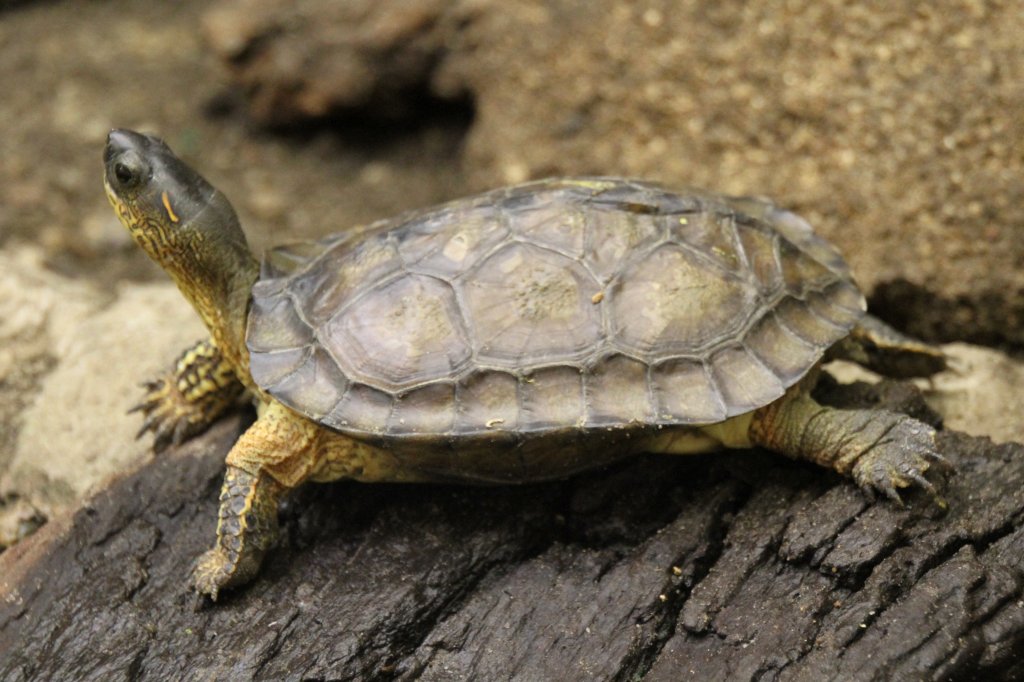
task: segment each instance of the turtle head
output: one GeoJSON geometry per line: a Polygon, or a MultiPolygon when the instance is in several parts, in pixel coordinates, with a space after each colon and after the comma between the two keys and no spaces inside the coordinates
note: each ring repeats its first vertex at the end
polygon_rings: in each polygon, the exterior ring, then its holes
{"type": "Polygon", "coordinates": [[[235,213],[227,198],[194,170],[179,159],[161,139],[127,130],[114,130],[109,134],[104,153],[105,176],[104,181],[107,196],[122,222],[136,241],[153,259],[166,268],[185,267],[231,267],[230,263],[218,263],[224,249],[250,251],[235,213]]]}
{"type": "Polygon", "coordinates": [[[225,196],[194,170],[179,159],[163,141],[158,138],[127,130],[113,130],[109,134],[104,152],[104,183],[107,195],[120,220],[143,250],[169,273],[203,318],[218,344],[229,355],[236,346],[239,357],[244,355],[244,334],[246,310],[250,289],[259,271],[234,210],[225,196]]]}

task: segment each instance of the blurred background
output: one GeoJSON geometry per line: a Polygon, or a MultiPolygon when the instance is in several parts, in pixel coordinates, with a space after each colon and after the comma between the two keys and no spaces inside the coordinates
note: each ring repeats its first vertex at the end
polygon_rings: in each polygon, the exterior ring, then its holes
{"type": "Polygon", "coordinates": [[[128,127],[158,134],[232,199],[255,248],[350,229],[388,215],[503,184],[559,174],[625,175],[740,194],[767,195],[802,214],[845,253],[879,316],[930,341],[971,340],[1018,354],[1024,345],[1024,12],[1020,1],[945,0],[934,3],[845,2],[841,0],[347,0],[237,0],[203,1],[80,0],[0,3],[0,472],[0,499],[10,512],[30,489],[49,491],[14,514],[7,536],[47,513],[45,499],[67,499],[101,474],[145,450],[145,444],[126,445],[138,423],[122,414],[137,398],[136,383],[169,362],[181,347],[203,334],[185,305],[117,223],[102,192],[101,150],[110,127],[128,127]]]}

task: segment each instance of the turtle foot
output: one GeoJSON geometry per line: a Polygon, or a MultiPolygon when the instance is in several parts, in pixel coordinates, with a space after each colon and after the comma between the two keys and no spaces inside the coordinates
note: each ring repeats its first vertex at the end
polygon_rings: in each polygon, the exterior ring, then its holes
{"type": "Polygon", "coordinates": [[[192,575],[192,586],[200,595],[207,596],[213,601],[217,601],[220,590],[229,585],[231,576],[230,563],[220,548],[215,548],[204,553],[198,560],[192,575]]]}
{"type": "Polygon", "coordinates": [[[135,437],[140,438],[148,432],[154,433],[154,450],[160,451],[171,445],[178,445],[188,438],[205,430],[212,422],[201,406],[188,401],[175,385],[173,374],[159,379],[146,382],[142,386],[147,390],[142,401],[130,409],[129,413],[141,411],[146,419],[135,437]]]}
{"type": "Polygon", "coordinates": [[[205,430],[222,414],[237,402],[244,389],[219,350],[210,340],[198,343],[183,353],[172,371],[155,380],[142,385],[147,390],[142,401],[129,411],[144,413],[145,420],[136,437],[151,431],[155,435],[154,450],[159,451],[170,445],[178,445],[186,439],[205,430]]]}
{"type": "Polygon", "coordinates": [[[934,464],[937,468],[952,469],[952,465],[938,452],[933,428],[922,422],[900,415],[889,427],[878,440],[863,450],[853,466],[851,474],[860,487],[872,498],[879,492],[902,507],[903,502],[899,491],[914,486],[924,489],[939,507],[946,508],[946,503],[925,475],[934,464]]]}
{"type": "Polygon", "coordinates": [[[215,602],[221,592],[250,582],[257,574],[265,552],[250,546],[246,547],[239,544],[241,550],[237,551],[225,547],[225,543],[219,537],[217,546],[201,555],[197,561],[192,572],[191,585],[200,596],[204,596],[215,602]]]}

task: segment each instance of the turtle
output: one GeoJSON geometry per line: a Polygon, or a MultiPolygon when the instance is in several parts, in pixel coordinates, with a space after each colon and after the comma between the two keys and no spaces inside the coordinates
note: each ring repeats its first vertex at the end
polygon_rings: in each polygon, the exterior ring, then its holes
{"type": "Polygon", "coordinates": [[[868,490],[901,502],[900,489],[918,486],[943,504],[927,473],[948,465],[937,449],[935,428],[903,414],[879,409],[838,409],[820,404],[810,395],[825,361],[843,357],[892,376],[926,376],[945,368],[944,354],[868,316],[864,297],[839,252],[797,215],[766,199],[729,196],[616,177],[568,177],[529,182],[410,212],[313,241],[275,247],[256,260],[229,200],[155,136],[115,128],[104,148],[105,194],[136,243],[169,274],[208,327],[211,336],[185,351],[166,375],[144,385],[142,433],[153,432],[156,450],[202,431],[243,398],[253,399],[258,418],[236,441],[227,456],[214,546],[195,561],[192,588],[211,599],[254,578],[278,535],[278,500],[305,481],[519,483],[557,479],[642,453],[685,454],[758,447],[833,469],[868,490]]]}

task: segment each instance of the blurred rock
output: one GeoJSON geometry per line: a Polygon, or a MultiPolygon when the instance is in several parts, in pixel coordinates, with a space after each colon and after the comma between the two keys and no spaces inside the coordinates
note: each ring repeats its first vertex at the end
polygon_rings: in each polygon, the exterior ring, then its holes
{"type": "Polygon", "coordinates": [[[56,339],[80,321],[102,306],[104,297],[97,292],[47,271],[43,266],[43,253],[39,248],[19,247],[0,252],[0,470],[9,464],[21,420],[21,411],[33,401],[45,374],[57,361],[56,339]]]}
{"type": "Polygon", "coordinates": [[[311,118],[321,118],[345,109],[372,108],[378,115],[399,116],[408,113],[414,94],[424,92],[428,77],[443,48],[435,29],[446,3],[442,0],[356,0],[339,3],[314,0],[286,1],[243,0],[211,9],[203,19],[203,34],[249,93],[253,117],[269,125],[286,125],[311,118]]]}
{"type": "MultiPolygon", "coordinates": [[[[266,123],[295,125],[356,106],[373,118],[415,104],[399,93],[430,91],[436,99],[471,97],[476,112],[463,155],[470,184],[479,188],[553,174],[594,173],[638,176],[735,193],[768,194],[800,212],[845,252],[861,282],[868,288],[902,277],[932,292],[941,307],[962,299],[973,313],[961,324],[933,325],[934,339],[995,338],[1011,344],[1024,344],[1024,315],[1008,323],[990,310],[1024,310],[1024,243],[1014,231],[1024,220],[1024,53],[1018,49],[1024,18],[1013,3],[944,2],[914,9],[877,1],[853,5],[837,0],[817,3],[653,1],[640,5],[617,0],[535,3],[524,0],[465,0],[448,3],[221,0],[204,21],[210,42],[250,94],[252,115],[266,123]]],[[[875,311],[890,320],[905,311],[881,308],[875,311]]]]}
{"type": "Polygon", "coordinates": [[[134,441],[141,418],[125,413],[142,396],[138,383],[167,369],[183,348],[205,335],[202,324],[174,286],[168,284],[126,285],[113,294],[98,291],[87,284],[50,273],[42,267],[42,255],[35,249],[0,253],[0,463],[0,536],[17,536],[33,516],[49,517],[80,497],[95,484],[149,452],[150,440],[134,441]]]}

